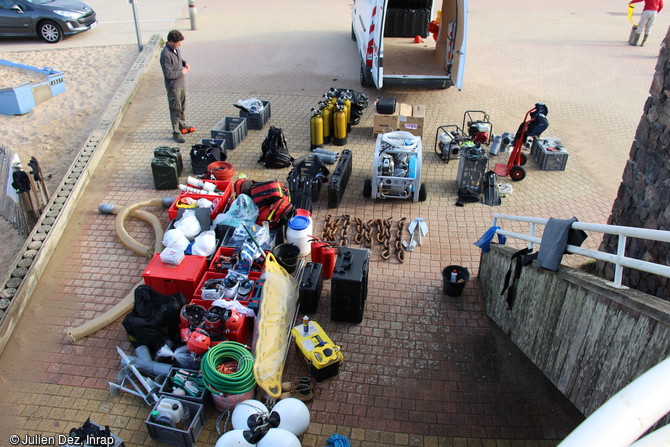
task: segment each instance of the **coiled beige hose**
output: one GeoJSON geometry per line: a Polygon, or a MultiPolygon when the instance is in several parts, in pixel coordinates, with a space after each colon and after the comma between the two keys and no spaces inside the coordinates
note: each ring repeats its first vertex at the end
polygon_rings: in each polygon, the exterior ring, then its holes
{"type": "MultiPolygon", "coordinates": [[[[124,245],[140,255],[150,258],[156,253],[162,251],[163,228],[158,218],[151,213],[138,209],[145,207],[169,206],[168,201],[171,203],[173,199],[165,198],[161,199],[153,199],[132,204],[124,207],[119,205],[103,204],[99,205],[99,212],[105,214],[116,214],[115,229],[118,236],[124,245]],[[125,220],[131,216],[146,221],[153,227],[155,235],[155,242],[152,248],[140,243],[129,234],[125,228],[125,220]]],[[[141,281],[135,285],[127,296],[105,313],[77,327],[67,329],[67,341],[73,343],[107,326],[131,310],[134,305],[134,293],[136,288],[145,282],[141,281]]]]}

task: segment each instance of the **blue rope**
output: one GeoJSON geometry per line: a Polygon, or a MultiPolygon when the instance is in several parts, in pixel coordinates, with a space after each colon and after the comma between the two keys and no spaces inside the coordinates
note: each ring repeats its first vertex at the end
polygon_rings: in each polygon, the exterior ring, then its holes
{"type": "Polygon", "coordinates": [[[328,447],[350,447],[350,443],[348,439],[348,438],[338,434],[334,434],[328,439],[327,443],[328,447]]]}

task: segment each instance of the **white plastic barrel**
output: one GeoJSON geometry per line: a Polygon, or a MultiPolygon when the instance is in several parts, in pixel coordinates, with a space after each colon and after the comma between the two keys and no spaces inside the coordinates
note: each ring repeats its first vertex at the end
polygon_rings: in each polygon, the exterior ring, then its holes
{"type": "Polygon", "coordinates": [[[311,253],[310,235],[312,234],[312,221],[311,217],[302,215],[295,216],[288,222],[286,234],[287,243],[292,243],[296,245],[300,248],[300,256],[305,256],[311,253]]]}

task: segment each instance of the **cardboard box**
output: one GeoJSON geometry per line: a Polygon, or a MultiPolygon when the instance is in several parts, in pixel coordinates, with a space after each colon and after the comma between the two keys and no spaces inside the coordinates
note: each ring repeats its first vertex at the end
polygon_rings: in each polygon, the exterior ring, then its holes
{"type": "Polygon", "coordinates": [[[423,136],[423,130],[425,115],[425,105],[417,105],[413,106],[405,103],[397,103],[396,110],[396,114],[388,115],[374,113],[373,118],[373,138],[375,138],[381,133],[391,132],[400,130],[409,132],[416,136],[423,136]]]}
{"type": "Polygon", "coordinates": [[[394,114],[382,114],[374,113],[373,118],[373,136],[375,139],[378,134],[383,133],[395,131],[398,129],[398,113],[399,107],[396,107],[396,110],[394,114]]]}
{"type": "Polygon", "coordinates": [[[406,131],[416,136],[423,137],[423,132],[425,113],[425,105],[416,105],[414,106],[409,106],[411,109],[411,114],[404,114],[402,109],[399,118],[398,130],[402,131],[406,131]]]}

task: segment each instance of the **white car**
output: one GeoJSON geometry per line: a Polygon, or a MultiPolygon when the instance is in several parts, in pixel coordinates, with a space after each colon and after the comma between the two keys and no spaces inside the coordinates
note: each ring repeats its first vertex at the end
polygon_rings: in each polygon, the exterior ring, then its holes
{"type": "Polygon", "coordinates": [[[96,12],[86,3],[79,0],[0,0],[0,36],[7,37],[36,36],[48,43],[56,43],[62,40],[64,36],[87,31],[97,25],[96,12]]]}

